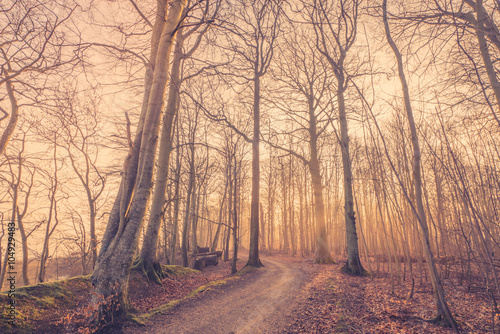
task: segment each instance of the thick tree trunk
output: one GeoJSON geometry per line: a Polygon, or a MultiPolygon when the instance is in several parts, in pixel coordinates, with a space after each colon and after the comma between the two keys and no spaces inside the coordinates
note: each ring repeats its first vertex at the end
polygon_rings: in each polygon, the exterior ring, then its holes
{"type": "Polygon", "coordinates": [[[171,69],[167,104],[164,112],[159,147],[159,155],[157,165],[155,185],[147,229],[143,241],[138,263],[139,268],[152,280],[159,283],[163,276],[158,259],[157,252],[158,239],[165,200],[166,187],[173,141],[172,134],[174,119],[178,112],[178,101],[180,86],[180,69],[183,56],[182,49],[184,42],[184,36],[179,29],[174,53],[174,57],[171,69]]]}
{"type": "MultiPolygon", "coordinates": [[[[144,123],[148,109],[148,103],[153,82],[153,78],[155,66],[160,40],[165,22],[167,0],[157,0],[157,11],[151,39],[151,52],[148,66],[146,66],[146,70],[144,84],[144,93],[141,110],[136,130],[134,141],[130,145],[129,151],[124,162],[123,173],[118,193],[112,208],[101,244],[99,256],[106,251],[118,232],[120,225],[120,221],[123,224],[125,213],[129,206],[138,174],[139,157],[143,134],[144,123]]],[[[129,128],[131,124],[127,124],[129,128]]]]}
{"type": "MultiPolygon", "coordinates": [[[[152,53],[152,58],[156,58],[150,92],[144,99],[147,103],[147,110],[142,133],[142,139],[134,142],[140,141],[140,148],[137,178],[138,182],[135,187],[127,181],[135,177],[125,175],[125,182],[122,181],[122,188],[120,201],[118,227],[115,220],[108,223],[108,232],[114,235],[108,236],[106,248],[100,252],[91,280],[95,293],[92,300],[95,310],[91,319],[93,324],[97,326],[116,321],[118,315],[128,312],[129,308],[127,292],[128,278],[151,191],[159,126],[168,76],[168,70],[170,55],[176,32],[185,4],[185,0],[175,0],[171,2],[160,0],[158,4],[157,21],[153,30],[153,40],[152,51],[155,50],[155,36],[160,35],[157,52],[152,53]],[[129,186],[133,188],[133,198],[127,204],[127,195],[132,192],[129,186]]],[[[131,162],[133,168],[136,162],[131,162]]],[[[146,94],[148,89],[146,80],[146,94]]]]}
{"type": "Polygon", "coordinates": [[[451,327],[458,333],[457,325],[448,307],[444,291],[435,263],[431,249],[428,226],[423,202],[421,168],[421,156],[417,131],[413,115],[410,99],[409,90],[405,76],[403,65],[402,57],[391,35],[387,17],[387,0],[383,0],[383,18],[386,37],[396,57],[398,67],[398,71],[403,93],[406,112],[410,129],[413,149],[412,170],[415,189],[415,198],[417,209],[415,213],[421,228],[422,241],[424,254],[429,270],[434,293],[434,297],[437,310],[437,314],[435,321],[451,327]]]}

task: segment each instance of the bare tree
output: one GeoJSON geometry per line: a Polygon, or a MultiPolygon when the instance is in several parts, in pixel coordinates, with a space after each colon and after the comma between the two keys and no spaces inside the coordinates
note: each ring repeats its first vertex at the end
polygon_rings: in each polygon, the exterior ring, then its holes
{"type": "Polygon", "coordinates": [[[289,39],[283,46],[283,55],[278,64],[279,68],[275,70],[276,79],[282,83],[283,87],[278,93],[292,92],[291,98],[286,100],[276,99],[275,105],[285,112],[287,117],[294,124],[288,132],[295,136],[300,134],[302,139],[308,143],[308,154],[303,154],[295,144],[292,148],[288,148],[284,145],[278,145],[276,141],[268,141],[272,146],[287,152],[299,159],[307,166],[312,180],[311,185],[314,198],[314,212],[316,220],[316,240],[315,263],[333,263],[328,247],[323,194],[323,184],[320,161],[321,138],[329,125],[326,111],[330,104],[331,100],[328,89],[331,83],[327,66],[314,45],[308,41],[308,36],[296,34],[289,39]]]}
{"type": "MultiPolygon", "coordinates": [[[[260,133],[261,111],[261,81],[270,66],[279,32],[280,19],[283,1],[279,0],[266,1],[260,0],[255,1],[241,0],[235,0],[234,5],[230,14],[231,20],[221,21],[221,27],[226,33],[227,40],[218,46],[233,58],[233,63],[229,64],[232,73],[236,73],[233,77],[236,83],[246,86],[251,85],[252,93],[252,106],[253,134],[251,138],[231,124],[228,125],[240,135],[244,137],[246,141],[252,144],[252,185],[250,231],[250,241],[248,266],[258,267],[262,266],[259,255],[259,206],[260,184],[260,133]]],[[[222,118],[212,115],[210,116],[218,121],[222,118]]],[[[228,123],[227,115],[221,119],[228,123]]]]}
{"type": "MultiPolygon", "coordinates": [[[[10,117],[7,125],[2,131],[0,138],[0,153],[3,153],[16,127],[19,116],[19,98],[39,102],[40,91],[48,87],[47,77],[68,64],[74,63],[78,60],[79,52],[64,52],[68,48],[74,48],[65,41],[63,29],[66,23],[77,7],[76,3],[69,1],[63,4],[59,2],[46,0],[25,0],[21,1],[7,0],[0,4],[0,65],[0,89],[5,86],[5,91],[0,91],[0,122],[10,117]],[[8,101],[10,113],[5,109],[4,100],[8,101]]],[[[77,50],[78,46],[73,49],[77,50]]]]}
{"type": "Polygon", "coordinates": [[[412,165],[412,170],[414,186],[416,206],[417,208],[413,210],[421,228],[424,253],[429,270],[434,293],[434,297],[437,310],[437,315],[434,321],[453,328],[458,333],[457,325],[448,307],[443,287],[439,276],[431,249],[427,219],[423,201],[423,191],[421,171],[421,154],[418,135],[413,113],[408,86],[404,71],[402,56],[396,44],[392,38],[387,16],[387,0],[383,0],[383,17],[386,36],[388,42],[395,55],[397,61],[399,78],[401,82],[405,108],[410,129],[413,152],[412,165]]]}
{"type": "Polygon", "coordinates": [[[308,15],[316,36],[316,45],[320,53],[324,56],[331,68],[336,79],[336,93],[340,132],[338,139],[341,147],[344,179],[344,209],[347,240],[347,262],[343,269],[352,274],[359,275],[365,272],[359,257],[358,242],[356,227],[354,206],[353,189],[352,183],[353,181],[349,143],[348,122],[345,95],[350,79],[350,75],[347,70],[348,60],[348,53],[356,41],[359,4],[359,0],[342,0],[336,5],[324,0],[315,0],[312,7],[308,7],[308,15]]]}
{"type": "Polygon", "coordinates": [[[151,41],[151,54],[146,71],[145,91],[141,113],[134,140],[124,165],[124,172],[121,184],[111,213],[103,240],[101,250],[91,279],[95,293],[92,300],[95,310],[91,318],[91,323],[98,326],[104,323],[113,322],[117,319],[116,315],[128,312],[129,307],[127,291],[128,278],[151,191],[151,187],[159,128],[169,70],[169,61],[171,52],[178,29],[182,20],[182,15],[186,2],[182,0],[171,1],[159,0],[157,4],[156,15],[151,41]]]}
{"type": "Polygon", "coordinates": [[[88,206],[89,217],[91,266],[93,270],[97,257],[97,248],[96,221],[98,214],[98,209],[97,202],[104,190],[106,178],[98,164],[99,150],[99,143],[98,132],[103,129],[99,126],[100,121],[99,116],[98,103],[95,97],[87,95],[84,102],[72,93],[69,93],[60,100],[63,104],[56,109],[54,116],[57,120],[56,126],[60,127],[62,132],[58,139],[57,144],[64,148],[66,155],[70,162],[72,168],[84,190],[88,206]]]}
{"type": "Polygon", "coordinates": [[[181,66],[184,59],[191,57],[200,45],[203,36],[211,24],[205,24],[201,32],[198,32],[194,45],[191,46],[189,50],[184,51],[184,41],[190,36],[197,32],[205,21],[212,22],[218,10],[219,2],[216,5],[215,12],[208,19],[210,6],[207,0],[201,19],[196,19],[197,22],[195,26],[185,31],[181,26],[178,33],[171,70],[168,98],[166,108],[164,112],[159,149],[159,154],[155,186],[151,207],[150,218],[144,239],[138,265],[150,278],[157,282],[161,276],[161,268],[158,261],[157,254],[157,245],[162,213],[164,205],[166,184],[168,179],[168,173],[170,157],[170,153],[172,149],[172,130],[175,116],[177,115],[179,106],[179,95],[181,87],[181,66]]]}

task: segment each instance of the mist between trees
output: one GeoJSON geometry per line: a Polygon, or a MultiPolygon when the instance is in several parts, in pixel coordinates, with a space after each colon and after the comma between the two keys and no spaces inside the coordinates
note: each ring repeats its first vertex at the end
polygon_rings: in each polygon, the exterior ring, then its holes
{"type": "Polygon", "coordinates": [[[79,1],[7,0],[0,3],[0,175],[1,261],[0,284],[5,284],[7,223],[16,222],[16,252],[21,282],[30,284],[90,273],[96,290],[94,324],[111,319],[113,312],[128,312],[127,281],[131,268],[139,268],[157,282],[163,277],[158,263],[189,265],[188,255],[200,246],[223,251],[224,261],[248,251],[248,266],[261,266],[260,254],[279,252],[312,257],[319,263],[330,263],[333,257],[345,259],[344,270],[357,275],[388,270],[393,286],[405,280],[433,282],[437,321],[456,327],[445,299],[446,280],[453,279],[462,284],[481,279],[496,309],[499,287],[500,243],[500,87],[497,62],[500,54],[499,1],[464,0],[404,1],[309,0],[151,1],[79,1]]]}

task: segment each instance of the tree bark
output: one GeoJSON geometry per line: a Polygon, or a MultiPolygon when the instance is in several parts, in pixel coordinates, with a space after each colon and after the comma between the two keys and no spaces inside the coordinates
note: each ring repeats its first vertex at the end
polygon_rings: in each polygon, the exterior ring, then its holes
{"type": "Polygon", "coordinates": [[[180,76],[180,69],[183,56],[182,49],[185,37],[180,29],[178,33],[171,70],[167,104],[164,112],[159,147],[159,155],[157,165],[155,185],[148,224],[144,238],[138,264],[142,271],[152,280],[159,283],[163,276],[157,253],[158,237],[163,213],[170,160],[170,154],[172,150],[173,141],[172,134],[174,119],[178,112],[178,104],[180,87],[181,83],[180,76]]]}
{"type": "Polygon", "coordinates": [[[413,151],[412,168],[415,191],[415,198],[417,209],[415,213],[421,229],[422,240],[424,253],[429,270],[432,283],[437,314],[435,321],[453,328],[458,333],[457,325],[448,307],[443,287],[439,276],[431,249],[428,226],[423,202],[421,170],[421,156],[417,131],[411,104],[408,85],[405,76],[403,65],[402,57],[397,46],[391,36],[390,30],[387,17],[387,0],[383,0],[383,18],[386,36],[387,40],[392,49],[397,61],[399,78],[401,83],[403,93],[406,112],[410,129],[413,151]]]}
{"type": "MultiPolygon", "coordinates": [[[[181,247],[182,249],[183,267],[189,267],[188,250],[189,225],[191,206],[194,204],[191,204],[194,185],[195,180],[194,155],[194,149],[193,144],[190,145],[191,153],[190,170],[189,177],[188,190],[186,200],[186,204],[184,220],[183,226],[182,243],[181,247]]],[[[191,232],[194,233],[195,231],[191,232]]]]}
{"type": "Polygon", "coordinates": [[[342,155],[344,182],[344,208],[347,243],[347,261],[343,269],[349,273],[355,275],[363,275],[365,271],[361,263],[359,256],[358,240],[356,228],[353,193],[352,176],[352,171],[349,148],[349,140],[348,127],[344,95],[344,87],[345,81],[343,73],[339,71],[335,73],[338,82],[337,95],[339,113],[341,150],[342,155]]]}
{"type": "Polygon", "coordinates": [[[231,267],[231,273],[233,274],[237,272],[237,268],[236,263],[237,265],[238,243],[238,236],[237,232],[238,232],[237,197],[237,165],[236,156],[235,154],[234,169],[234,188],[233,197],[234,195],[233,202],[233,226],[232,230],[233,238],[233,255],[231,267]]]}
{"type": "Polygon", "coordinates": [[[259,155],[260,137],[260,82],[259,63],[257,60],[254,65],[255,67],[254,77],[253,118],[253,123],[252,156],[252,182],[251,205],[250,234],[249,258],[246,266],[259,267],[263,267],[259,257],[259,204],[260,182],[260,159],[259,155]]]}
{"type": "MultiPolygon", "coordinates": [[[[118,226],[116,220],[108,222],[109,233],[106,248],[100,252],[91,280],[95,293],[91,299],[95,310],[90,319],[93,325],[99,327],[103,324],[114,323],[120,314],[128,313],[129,307],[127,290],[128,280],[134,254],[136,250],[141,229],[150,196],[160,119],[161,115],[168,76],[168,69],[171,50],[185,4],[185,0],[176,0],[169,2],[165,0],[158,0],[157,18],[153,32],[152,56],[155,60],[151,89],[148,95],[143,98],[147,103],[147,110],[142,133],[142,139],[134,142],[140,141],[140,148],[137,179],[138,183],[133,189],[133,198],[127,203],[128,192],[132,193],[132,189],[126,189],[134,183],[128,183],[127,179],[136,178],[125,176],[125,182],[122,181],[118,226]],[[155,45],[155,37],[160,34],[157,49],[155,45]]],[[[145,94],[149,90],[146,79],[145,94]]],[[[141,131],[137,131],[136,136],[141,135],[141,131]]],[[[114,217],[109,218],[117,219],[116,212],[114,217]]],[[[134,160],[132,166],[136,165],[134,160]]]]}

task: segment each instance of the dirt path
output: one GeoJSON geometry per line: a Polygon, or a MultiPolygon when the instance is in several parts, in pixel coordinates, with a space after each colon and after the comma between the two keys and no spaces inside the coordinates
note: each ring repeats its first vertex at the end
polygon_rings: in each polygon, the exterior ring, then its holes
{"type": "Polygon", "coordinates": [[[267,333],[274,332],[284,327],[284,318],[294,307],[297,294],[306,281],[308,276],[302,269],[300,263],[292,263],[284,262],[274,258],[263,258],[264,267],[244,275],[239,279],[230,281],[227,285],[214,288],[198,298],[182,303],[169,314],[157,316],[145,326],[125,329],[125,333],[197,333],[235,333],[267,333]]]}

